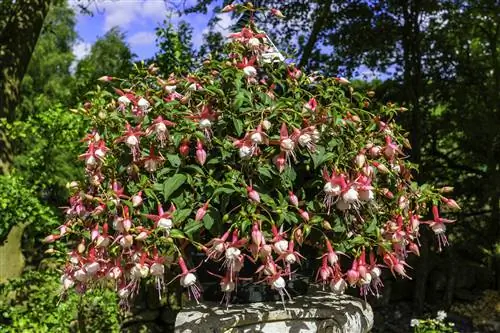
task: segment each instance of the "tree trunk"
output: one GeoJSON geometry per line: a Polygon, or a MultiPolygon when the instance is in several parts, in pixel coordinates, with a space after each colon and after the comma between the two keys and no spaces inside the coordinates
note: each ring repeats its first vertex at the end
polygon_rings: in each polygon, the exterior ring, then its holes
{"type": "MultiPolygon", "coordinates": [[[[423,116],[420,103],[420,98],[423,93],[423,83],[421,61],[422,57],[421,46],[421,34],[420,30],[419,19],[422,9],[421,0],[413,0],[408,2],[404,1],[399,4],[403,12],[404,23],[402,29],[403,58],[404,66],[404,82],[405,98],[411,108],[411,133],[410,140],[412,148],[412,154],[411,158],[414,163],[420,164],[421,160],[423,116]]],[[[422,312],[425,300],[430,262],[429,251],[432,238],[427,232],[421,232],[421,239],[422,244],[420,251],[421,255],[417,264],[415,273],[414,308],[415,313],[419,314],[422,312]]],[[[422,179],[423,172],[416,175],[416,182],[422,179]]]]}
{"type": "MultiPolygon", "coordinates": [[[[49,9],[51,0],[27,0],[21,1],[3,0],[0,5],[0,118],[5,118],[8,122],[12,122],[15,118],[15,110],[20,98],[20,89],[22,80],[25,74],[37,41],[43,26],[43,23],[49,9]]],[[[9,142],[3,127],[0,127],[0,172],[6,173],[12,160],[12,148],[9,142]]]]}

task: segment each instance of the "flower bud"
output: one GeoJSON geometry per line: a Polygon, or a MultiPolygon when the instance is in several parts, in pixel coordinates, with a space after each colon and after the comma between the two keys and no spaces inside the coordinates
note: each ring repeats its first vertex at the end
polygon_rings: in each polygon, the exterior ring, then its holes
{"type": "Polygon", "coordinates": [[[296,195],[291,191],[289,191],[289,200],[292,205],[296,207],[298,207],[299,203],[299,201],[296,195]]]}
{"type": "Polygon", "coordinates": [[[454,199],[451,199],[443,197],[441,199],[446,205],[448,207],[455,210],[460,210],[461,208],[458,204],[454,199]]]}
{"type": "Polygon", "coordinates": [[[356,165],[360,170],[363,167],[366,161],[366,156],[362,153],[358,153],[360,154],[356,155],[355,160],[356,165]]]}
{"type": "Polygon", "coordinates": [[[393,199],[394,197],[393,193],[388,189],[386,188],[382,188],[381,191],[383,195],[389,199],[393,199]]]}
{"type": "Polygon", "coordinates": [[[443,187],[438,190],[440,194],[441,193],[449,193],[453,192],[454,188],[455,187],[448,186],[444,186],[446,187],[443,187]]]}
{"type": "Polygon", "coordinates": [[[266,119],[262,121],[262,128],[266,131],[268,131],[272,126],[271,122],[268,120],[266,119]]]}

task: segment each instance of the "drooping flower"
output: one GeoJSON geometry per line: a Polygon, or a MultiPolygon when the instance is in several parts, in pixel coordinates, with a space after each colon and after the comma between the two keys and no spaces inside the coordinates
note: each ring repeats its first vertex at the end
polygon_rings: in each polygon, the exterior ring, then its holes
{"type": "Polygon", "coordinates": [[[198,304],[201,296],[201,287],[197,280],[197,276],[192,273],[196,270],[194,269],[188,270],[188,269],[184,260],[182,257],[179,257],[178,260],[179,267],[181,268],[181,274],[179,275],[180,279],[180,285],[183,287],[188,289],[188,294],[190,298],[193,297],[198,304]]]}
{"type": "Polygon", "coordinates": [[[140,147],[139,145],[140,141],[140,137],[144,135],[144,133],[141,129],[141,124],[136,125],[138,126],[132,127],[127,121],[126,125],[126,129],[121,137],[115,140],[115,143],[119,143],[124,142],[131,150],[133,157],[134,161],[138,159],[140,155],[140,147]]]}
{"type": "Polygon", "coordinates": [[[175,125],[176,124],[168,120],[164,120],[162,116],[160,114],[147,129],[145,133],[147,136],[154,134],[156,135],[156,139],[160,142],[160,147],[164,147],[165,143],[168,139],[168,135],[169,135],[167,127],[170,127],[175,125]]]}
{"type": "Polygon", "coordinates": [[[439,212],[438,207],[434,205],[432,208],[433,220],[427,221],[421,221],[421,223],[428,224],[435,234],[437,238],[438,242],[438,250],[442,252],[442,247],[449,245],[447,238],[445,234],[446,230],[446,224],[455,222],[455,220],[446,219],[439,216],[439,212]]]}

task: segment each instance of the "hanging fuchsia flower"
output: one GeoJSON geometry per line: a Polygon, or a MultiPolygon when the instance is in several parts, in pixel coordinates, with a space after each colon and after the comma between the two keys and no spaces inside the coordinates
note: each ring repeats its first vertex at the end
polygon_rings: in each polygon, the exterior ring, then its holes
{"type": "Polygon", "coordinates": [[[334,269],[335,272],[340,271],[340,267],[338,263],[339,259],[337,253],[342,254],[344,253],[340,252],[336,252],[331,244],[329,239],[325,238],[325,243],[327,247],[327,252],[322,255],[321,257],[327,259],[327,263],[334,269]]]}
{"type": "Polygon", "coordinates": [[[177,277],[180,277],[180,285],[183,287],[188,289],[189,298],[193,297],[198,304],[201,296],[201,287],[198,282],[196,277],[193,273],[195,269],[188,270],[188,269],[184,260],[181,256],[178,259],[178,263],[181,270],[181,274],[177,277]]]}
{"type": "Polygon", "coordinates": [[[399,259],[396,255],[392,253],[386,252],[383,257],[384,258],[384,262],[391,271],[394,276],[395,276],[395,272],[399,274],[401,276],[407,278],[411,280],[411,276],[410,278],[406,273],[406,271],[405,267],[411,267],[403,260],[399,259]]]}
{"type": "Polygon", "coordinates": [[[336,203],[339,199],[342,193],[347,187],[344,176],[337,174],[334,170],[330,176],[327,169],[323,167],[322,175],[325,182],[323,189],[325,193],[324,203],[327,208],[327,213],[329,214],[332,205],[336,203]]]}
{"type": "Polygon", "coordinates": [[[85,165],[88,170],[92,170],[96,168],[101,161],[101,160],[97,154],[96,155],[96,150],[94,142],[90,142],[89,145],[88,149],[86,153],[79,156],[79,159],[85,160],[85,165]]]}
{"type": "Polygon", "coordinates": [[[168,234],[171,228],[172,229],[174,225],[174,223],[173,225],[172,215],[175,211],[175,206],[172,204],[167,212],[164,212],[163,208],[161,204],[158,204],[157,211],[158,209],[158,213],[157,215],[151,214],[145,214],[144,216],[149,219],[153,221],[154,221],[154,228],[159,228],[164,229],[167,233],[168,234]]]}
{"type": "Polygon", "coordinates": [[[236,64],[236,67],[242,69],[244,74],[248,78],[252,78],[256,76],[257,75],[257,71],[254,65],[256,59],[257,58],[253,57],[249,60],[245,57],[243,57],[242,61],[236,64]]]}
{"type": "Polygon", "coordinates": [[[204,216],[206,215],[209,203],[210,202],[206,202],[197,210],[195,218],[195,222],[196,221],[200,222],[199,221],[203,220],[204,216]]]}
{"type": "Polygon", "coordinates": [[[317,102],[315,98],[313,96],[306,104],[305,102],[303,109],[304,111],[308,111],[315,112],[317,107],[317,102]]]}
{"type": "Polygon", "coordinates": [[[211,239],[204,247],[204,250],[207,255],[207,260],[210,259],[215,260],[219,260],[229,245],[229,244],[230,243],[226,242],[230,234],[230,230],[228,230],[219,238],[215,238],[211,239]]]}
{"type": "Polygon", "coordinates": [[[281,174],[285,169],[287,161],[286,156],[287,156],[285,152],[283,151],[281,151],[278,155],[273,158],[273,161],[276,167],[281,174]]]}
{"type": "Polygon", "coordinates": [[[326,256],[323,256],[322,263],[322,264],[318,270],[318,271],[315,279],[317,284],[319,281],[322,285],[324,291],[324,286],[329,283],[330,279],[334,276],[334,272],[333,268],[328,265],[328,260],[326,256]]]}
{"type": "Polygon", "coordinates": [[[156,135],[156,139],[160,142],[160,147],[164,147],[165,143],[168,139],[168,135],[169,135],[167,127],[171,127],[175,125],[176,124],[168,120],[164,120],[162,116],[158,116],[153,122],[151,126],[148,127],[145,133],[147,136],[154,134],[156,135]]]}
{"type": "Polygon", "coordinates": [[[212,129],[213,123],[217,120],[219,116],[217,112],[213,111],[211,104],[207,104],[202,106],[201,112],[197,115],[191,116],[187,116],[187,118],[193,119],[198,121],[198,125],[205,135],[205,138],[210,141],[213,134],[212,129]]]}
{"type": "Polygon", "coordinates": [[[279,18],[285,18],[285,17],[280,10],[273,8],[271,9],[271,13],[274,17],[275,16],[279,18]]]}
{"type": "Polygon", "coordinates": [[[300,206],[299,205],[299,201],[296,195],[291,191],[289,191],[289,200],[292,205],[296,207],[300,206]]]}
{"type": "Polygon", "coordinates": [[[272,240],[273,244],[273,248],[278,255],[280,255],[286,252],[288,248],[288,242],[285,238],[287,234],[283,232],[283,224],[280,228],[279,232],[275,225],[272,225],[271,229],[273,236],[274,236],[272,240]]]}
{"type": "Polygon", "coordinates": [[[199,140],[197,141],[196,156],[196,160],[198,163],[199,164],[203,166],[205,163],[207,155],[206,151],[204,150],[203,143],[199,140]]]}
{"type": "Polygon", "coordinates": [[[282,276],[282,272],[280,266],[276,265],[273,259],[270,256],[266,258],[266,263],[256,270],[256,273],[262,272],[265,274],[265,278],[261,282],[267,282],[271,289],[276,290],[279,294],[281,298],[284,307],[286,310],[285,303],[285,294],[291,301],[291,297],[286,288],[286,282],[282,276]]]}
{"type": "Polygon", "coordinates": [[[281,153],[282,151],[285,155],[286,160],[289,167],[291,164],[290,157],[292,157],[294,161],[296,161],[296,157],[294,151],[295,146],[295,142],[291,139],[293,138],[288,135],[288,131],[285,123],[282,123],[282,125],[280,131],[280,138],[279,142],[281,153]]]}
{"type": "Polygon", "coordinates": [[[371,277],[371,284],[372,290],[371,288],[372,294],[379,298],[380,295],[380,289],[384,286],[382,281],[381,278],[382,272],[378,265],[377,265],[375,257],[374,251],[370,252],[370,261],[369,270],[371,277]],[[376,291],[374,292],[373,292],[373,288],[376,291]]]}
{"type": "Polygon", "coordinates": [[[141,129],[141,124],[136,125],[138,126],[132,127],[127,121],[126,126],[126,130],[122,136],[115,140],[115,143],[119,143],[124,142],[131,150],[133,157],[134,161],[138,159],[140,155],[140,147],[139,145],[140,141],[140,137],[144,135],[141,129]]]}
{"type": "Polygon", "coordinates": [[[267,34],[261,33],[255,33],[250,29],[246,27],[243,27],[241,31],[236,33],[232,33],[228,35],[228,37],[241,42],[243,43],[247,43],[251,38],[265,38],[267,34]]]}
{"type": "Polygon", "coordinates": [[[384,147],[383,152],[384,156],[390,161],[393,161],[395,157],[399,154],[402,155],[403,153],[397,144],[394,143],[389,135],[388,134],[385,138],[386,142],[386,146],[384,147]]]}
{"type": "Polygon", "coordinates": [[[261,249],[264,244],[265,246],[265,239],[258,222],[254,222],[252,226],[251,236],[252,244],[248,247],[251,252],[254,258],[257,257],[257,256],[261,249]]]}
{"type": "Polygon", "coordinates": [[[427,221],[421,221],[421,223],[428,224],[435,234],[437,238],[438,242],[438,250],[441,251],[443,246],[448,246],[449,244],[447,238],[445,234],[446,230],[446,224],[455,222],[455,220],[451,220],[440,217],[438,207],[434,205],[432,208],[433,220],[427,221]]]}
{"type": "Polygon", "coordinates": [[[315,126],[309,126],[301,130],[293,128],[293,134],[291,135],[291,139],[299,144],[299,146],[303,147],[307,149],[313,154],[316,150],[316,145],[318,138],[316,134],[316,130],[315,126]]]}
{"type": "Polygon", "coordinates": [[[458,204],[454,199],[446,198],[447,197],[442,197],[441,199],[444,204],[448,207],[455,210],[460,210],[461,208],[458,204]]]}
{"type": "Polygon", "coordinates": [[[248,194],[248,198],[254,202],[259,203],[260,203],[260,197],[259,193],[255,190],[254,190],[252,186],[247,186],[246,189],[248,194]]]}
{"type": "Polygon", "coordinates": [[[236,8],[235,4],[229,4],[222,8],[224,9],[220,10],[224,13],[230,12],[234,10],[236,8]]]}
{"type": "Polygon", "coordinates": [[[164,258],[160,257],[156,248],[154,248],[153,252],[152,259],[149,260],[150,264],[149,270],[151,275],[155,278],[155,284],[158,291],[159,299],[161,300],[162,291],[166,288],[164,279],[165,275],[165,271],[164,258]]]}
{"type": "Polygon", "coordinates": [[[163,164],[165,160],[161,155],[157,155],[155,154],[155,150],[153,145],[152,144],[149,151],[149,155],[145,157],[141,160],[141,164],[143,164],[146,171],[153,173],[163,164]]]}
{"type": "Polygon", "coordinates": [[[286,268],[285,271],[284,275],[288,276],[290,280],[292,277],[291,265],[295,264],[296,263],[300,264],[302,260],[306,258],[299,253],[299,252],[294,250],[294,242],[292,239],[288,244],[288,249],[282,253],[281,253],[277,259],[277,261],[283,261],[284,264],[286,268]]]}

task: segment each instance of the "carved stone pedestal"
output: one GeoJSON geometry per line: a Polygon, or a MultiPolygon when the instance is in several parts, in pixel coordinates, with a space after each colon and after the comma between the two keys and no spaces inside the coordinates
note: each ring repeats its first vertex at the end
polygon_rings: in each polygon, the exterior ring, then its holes
{"type": "Polygon", "coordinates": [[[201,332],[205,333],[220,332],[264,332],[273,333],[296,332],[362,333],[369,332],[373,325],[373,313],[370,305],[363,300],[345,295],[340,296],[321,291],[315,291],[303,296],[298,296],[291,301],[286,302],[286,312],[280,302],[271,303],[271,302],[232,305],[227,309],[216,304],[202,304],[182,310],[177,316],[175,324],[175,332],[201,332]]]}

